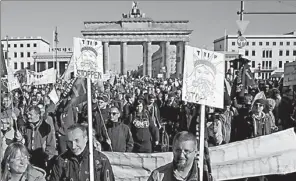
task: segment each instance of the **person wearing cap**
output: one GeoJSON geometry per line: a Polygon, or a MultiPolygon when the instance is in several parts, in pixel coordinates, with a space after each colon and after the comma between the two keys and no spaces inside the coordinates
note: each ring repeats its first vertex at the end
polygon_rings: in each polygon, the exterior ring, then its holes
{"type": "MultiPolygon", "coordinates": [[[[93,105],[93,109],[92,113],[93,117],[92,116],[93,121],[93,125],[96,133],[96,138],[102,145],[102,147],[108,147],[106,146],[110,145],[110,141],[105,125],[107,121],[109,116],[110,108],[107,106],[109,101],[108,95],[104,94],[100,94],[97,98],[97,102],[93,105]]],[[[84,113],[85,111],[87,114],[87,106],[86,104],[84,113]]]]}
{"type": "Polygon", "coordinates": [[[247,118],[248,123],[251,127],[252,130],[250,134],[250,137],[256,137],[270,134],[271,133],[272,121],[264,112],[264,108],[265,109],[267,105],[267,101],[264,99],[258,99],[254,102],[251,113],[247,118]]]}
{"type": "Polygon", "coordinates": [[[245,129],[249,127],[248,121],[247,123],[246,118],[250,115],[253,96],[249,94],[246,94],[244,97],[243,104],[237,104],[237,100],[235,98],[233,101],[233,106],[237,109],[238,113],[239,114],[235,117],[234,118],[233,122],[232,129],[235,129],[231,132],[233,132],[233,137],[232,135],[233,140],[231,141],[240,141],[248,138],[249,133],[249,129],[245,129]]]}

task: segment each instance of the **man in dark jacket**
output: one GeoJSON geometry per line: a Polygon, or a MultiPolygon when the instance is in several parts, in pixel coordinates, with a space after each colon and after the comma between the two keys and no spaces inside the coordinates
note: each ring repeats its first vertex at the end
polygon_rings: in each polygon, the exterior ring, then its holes
{"type": "Polygon", "coordinates": [[[24,126],[20,128],[20,130],[25,140],[25,145],[28,149],[30,153],[32,156],[30,162],[34,165],[41,168],[47,170],[46,165],[45,163],[51,160],[56,154],[56,138],[52,129],[50,125],[46,122],[41,115],[41,112],[39,107],[35,106],[36,107],[31,107],[28,109],[27,116],[27,124],[24,126]]]}
{"type": "Polygon", "coordinates": [[[133,100],[131,95],[129,94],[127,94],[125,98],[126,99],[126,103],[123,107],[123,112],[122,119],[125,124],[129,125],[130,115],[132,113],[133,109],[133,100]]]}
{"type": "MultiPolygon", "coordinates": [[[[52,170],[49,181],[59,181],[63,180],[76,181],[82,181],[89,180],[90,173],[89,168],[89,149],[87,131],[85,127],[78,124],[74,124],[68,128],[67,137],[67,145],[69,149],[64,153],[58,156],[52,170]]],[[[107,157],[102,153],[94,149],[93,151],[94,165],[94,179],[97,181],[113,181],[115,180],[112,168],[110,163],[107,157]]]]}
{"type": "Polygon", "coordinates": [[[112,107],[110,110],[109,114],[109,118],[106,125],[108,134],[111,140],[112,150],[109,146],[109,148],[104,148],[102,149],[108,151],[121,152],[132,152],[134,143],[131,132],[128,126],[119,121],[120,113],[117,107],[112,107]]]}

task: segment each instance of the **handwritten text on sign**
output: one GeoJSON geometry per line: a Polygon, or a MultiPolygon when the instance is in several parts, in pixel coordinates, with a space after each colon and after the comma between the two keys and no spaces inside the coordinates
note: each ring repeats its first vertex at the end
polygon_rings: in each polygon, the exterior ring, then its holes
{"type": "MultiPolygon", "coordinates": [[[[296,151],[296,136],[293,129],[290,129],[269,135],[247,140],[210,148],[211,163],[212,169],[212,174],[215,180],[219,181],[222,180],[229,180],[257,176],[275,174],[284,174],[291,173],[296,171],[296,157],[295,159],[296,151]]],[[[151,172],[158,167],[165,165],[173,160],[173,156],[172,152],[162,153],[145,154],[127,153],[105,152],[111,163],[116,180],[123,181],[132,181],[147,180],[151,172]]]]}
{"type": "Polygon", "coordinates": [[[284,66],[284,80],[283,82],[284,86],[296,85],[296,62],[292,62],[288,63],[285,63],[284,66]]]}
{"type": "Polygon", "coordinates": [[[78,38],[74,38],[74,73],[75,77],[85,78],[89,78],[93,80],[100,80],[102,79],[103,71],[103,62],[102,47],[102,43],[99,41],[86,39],[78,38]]]}

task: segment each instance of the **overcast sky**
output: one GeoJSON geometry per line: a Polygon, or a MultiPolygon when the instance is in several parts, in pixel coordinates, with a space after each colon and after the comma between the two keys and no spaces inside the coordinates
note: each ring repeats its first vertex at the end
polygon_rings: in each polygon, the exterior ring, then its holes
{"type": "MultiPolygon", "coordinates": [[[[32,1],[27,1],[23,2],[19,1],[1,1],[1,37],[10,36],[16,37],[29,36],[35,37],[40,36],[52,43],[53,39],[52,34],[56,25],[58,28],[60,46],[72,47],[73,37],[82,37],[81,31],[83,28],[83,21],[116,21],[121,19],[123,13],[128,13],[132,7],[132,1],[58,1],[46,1],[42,2],[32,1]]],[[[139,1],[139,7],[146,15],[154,20],[189,20],[189,27],[194,30],[190,39],[190,45],[202,48],[205,47],[212,49],[214,40],[223,36],[226,28],[228,34],[236,34],[237,30],[236,22],[239,18],[236,13],[240,8],[240,1],[157,1],[139,1]]],[[[245,34],[282,34],[296,30],[296,15],[245,15],[244,19],[250,21],[245,34]]],[[[296,2],[290,1],[281,2],[277,1],[263,1],[259,2],[253,1],[247,1],[245,4],[245,11],[271,11],[282,12],[291,11],[296,12],[296,2]]],[[[142,62],[142,48],[139,46],[128,46],[128,69],[134,68],[142,62]]],[[[112,47],[110,53],[111,68],[119,69],[119,47],[112,47]]],[[[157,50],[158,46],[154,46],[152,50],[157,50]]]]}

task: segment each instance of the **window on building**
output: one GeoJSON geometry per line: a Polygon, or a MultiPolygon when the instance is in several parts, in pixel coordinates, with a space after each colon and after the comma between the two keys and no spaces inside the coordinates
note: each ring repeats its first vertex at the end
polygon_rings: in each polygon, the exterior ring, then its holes
{"type": "Polygon", "coordinates": [[[283,56],[283,51],[281,50],[279,50],[279,56],[283,56]]]}
{"type": "Polygon", "coordinates": [[[27,44],[27,47],[30,47],[30,44],[27,44]]]}
{"type": "Polygon", "coordinates": [[[279,61],[279,68],[282,68],[282,61],[279,61]]]}
{"type": "Polygon", "coordinates": [[[18,68],[17,63],[16,61],[14,64],[14,69],[16,70],[18,68]]]}
{"type": "Polygon", "coordinates": [[[261,42],[259,42],[259,46],[262,46],[264,44],[261,42]]]}
{"type": "Polygon", "coordinates": [[[17,58],[17,52],[14,52],[14,58],[17,58]]]}
{"type": "Polygon", "coordinates": [[[30,52],[27,52],[27,57],[30,57],[30,52]]]}
{"type": "Polygon", "coordinates": [[[296,50],[293,50],[293,56],[296,56],[296,50]]]}
{"type": "Polygon", "coordinates": [[[24,69],[24,62],[21,62],[21,69],[24,69]]]}
{"type": "Polygon", "coordinates": [[[27,66],[29,69],[31,65],[30,62],[27,62],[27,66]]]}
{"type": "Polygon", "coordinates": [[[37,47],[37,43],[34,43],[33,46],[36,47],[37,47]]]}
{"type": "Polygon", "coordinates": [[[293,45],[296,46],[296,42],[294,42],[293,45]]]}
{"type": "Polygon", "coordinates": [[[289,56],[289,50],[286,50],[286,56],[289,56]]]}
{"type": "Polygon", "coordinates": [[[255,50],[252,50],[252,56],[255,56],[255,50]]]}
{"type": "Polygon", "coordinates": [[[17,44],[14,44],[14,48],[17,48],[17,44]]]}
{"type": "Polygon", "coordinates": [[[269,68],[273,67],[272,66],[272,61],[269,61],[269,68]]]}
{"type": "Polygon", "coordinates": [[[5,59],[7,59],[7,52],[4,53],[5,59]]]}
{"type": "Polygon", "coordinates": [[[280,42],[280,46],[283,46],[283,42],[280,42]]]}
{"type": "Polygon", "coordinates": [[[273,46],[276,46],[276,42],[273,42],[273,46]]]}
{"type": "Polygon", "coordinates": [[[269,46],[269,42],[266,42],[266,46],[269,46]]]}
{"type": "Polygon", "coordinates": [[[22,51],[20,54],[21,58],[25,57],[24,56],[24,53],[22,51]]]}
{"type": "Polygon", "coordinates": [[[4,48],[4,44],[1,44],[3,48],[4,48]]]}
{"type": "Polygon", "coordinates": [[[269,50],[269,58],[272,58],[272,50],[269,50]]]}
{"type": "Polygon", "coordinates": [[[8,44],[8,48],[10,48],[10,44],[8,44]]]}
{"type": "Polygon", "coordinates": [[[262,53],[262,57],[265,58],[265,50],[263,50],[262,53]]]}
{"type": "Polygon", "coordinates": [[[256,42],[252,42],[252,46],[255,46],[256,44],[256,42]]]}
{"type": "Polygon", "coordinates": [[[265,65],[265,61],[262,61],[262,69],[264,69],[265,65]]]}
{"type": "Polygon", "coordinates": [[[255,61],[252,61],[252,68],[255,68],[255,61]]]}
{"type": "Polygon", "coordinates": [[[36,54],[36,52],[32,53],[35,54],[36,54]]]}
{"type": "Polygon", "coordinates": [[[249,56],[249,51],[247,50],[245,50],[245,56],[249,56]]]}
{"type": "MultiPolygon", "coordinates": [[[[68,49],[64,48],[63,47],[63,51],[66,51],[68,49]]],[[[220,44],[220,46],[221,46],[221,45],[220,44]]]]}
{"type": "Polygon", "coordinates": [[[286,42],[286,45],[289,46],[290,46],[290,42],[286,42]]]}
{"type": "Polygon", "coordinates": [[[20,47],[23,48],[23,44],[20,44],[20,47]]]}

